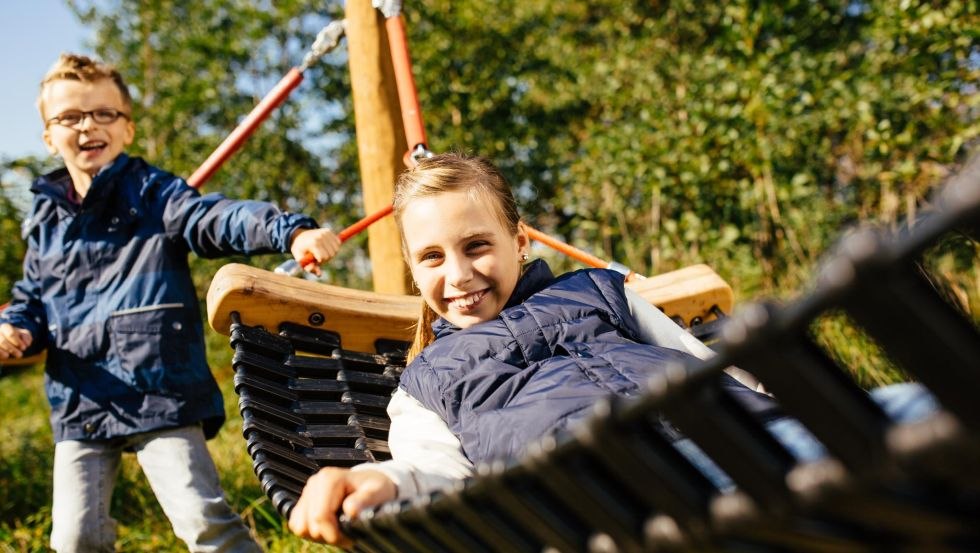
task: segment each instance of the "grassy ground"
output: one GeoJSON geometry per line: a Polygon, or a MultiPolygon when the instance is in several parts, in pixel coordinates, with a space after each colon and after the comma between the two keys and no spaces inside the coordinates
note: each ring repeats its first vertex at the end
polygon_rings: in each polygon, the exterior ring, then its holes
{"type": "MultiPolygon", "coordinates": [[[[43,371],[40,366],[9,372],[0,377],[0,426],[3,438],[0,442],[0,553],[46,551],[50,524],[50,501],[53,448],[48,420],[48,408],[43,392],[43,371]]],[[[208,444],[221,474],[223,487],[234,509],[240,512],[256,536],[269,552],[299,552],[332,550],[292,537],[259,487],[241,437],[241,419],[237,412],[237,398],[233,391],[228,338],[208,333],[209,358],[212,367],[225,367],[214,372],[224,394],[228,421],[219,435],[208,444]]],[[[186,549],[175,537],[132,455],[126,455],[113,499],[112,513],[119,523],[117,550],[122,552],[181,551],[186,549]]],[[[845,316],[832,314],[820,318],[812,328],[819,342],[832,345],[833,357],[853,372],[862,386],[869,387],[905,379],[904,375],[877,351],[873,344],[845,316]]],[[[974,322],[980,322],[980,247],[974,244],[961,245],[952,253],[942,250],[930,255],[927,266],[942,277],[938,282],[963,310],[971,314],[974,322]]]]}
{"type": "MultiPolygon", "coordinates": [[[[0,442],[0,553],[47,551],[47,541],[50,530],[50,502],[53,447],[48,419],[48,406],[43,394],[43,368],[34,367],[6,373],[0,380],[0,396],[3,406],[0,417],[3,438],[0,442]]],[[[298,539],[290,534],[262,491],[254,474],[241,437],[241,420],[236,410],[237,400],[232,388],[230,369],[215,371],[225,397],[228,421],[217,437],[208,443],[220,473],[223,487],[233,508],[241,514],[256,536],[269,552],[323,552],[331,549],[298,539]]],[[[126,453],[112,503],[112,513],[119,523],[117,550],[123,552],[152,552],[187,551],[182,542],[175,538],[133,455],[126,453]]]]}

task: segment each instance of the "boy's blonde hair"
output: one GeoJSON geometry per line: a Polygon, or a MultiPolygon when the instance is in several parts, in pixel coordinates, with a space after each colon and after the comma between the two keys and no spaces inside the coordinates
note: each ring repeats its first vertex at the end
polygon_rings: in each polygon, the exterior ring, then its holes
{"type": "Polygon", "coordinates": [[[132,99],[127,86],[120,73],[112,66],[82,55],[70,53],[62,53],[57,61],[45,75],[40,84],[40,90],[37,100],[37,106],[41,115],[42,119],[46,120],[46,115],[44,111],[44,93],[47,86],[52,82],[59,80],[72,80],[90,83],[105,79],[111,80],[116,86],[120,92],[126,108],[130,109],[132,105],[132,99]]]}
{"type": "MultiPolygon", "coordinates": [[[[475,196],[487,206],[510,233],[517,236],[521,222],[516,201],[510,186],[498,169],[488,159],[456,153],[446,153],[420,160],[417,166],[402,173],[397,179],[393,200],[393,214],[402,238],[402,251],[408,263],[408,254],[402,218],[405,209],[411,201],[447,192],[466,192],[475,196]]],[[[438,316],[423,300],[421,317],[417,323],[414,340],[408,352],[409,362],[425,347],[435,340],[431,326],[438,316]]]]}

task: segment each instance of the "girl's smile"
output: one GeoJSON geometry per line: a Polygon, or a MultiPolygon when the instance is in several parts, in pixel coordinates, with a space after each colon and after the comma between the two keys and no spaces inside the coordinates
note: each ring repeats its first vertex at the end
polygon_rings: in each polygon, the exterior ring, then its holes
{"type": "Polygon", "coordinates": [[[474,293],[464,295],[446,299],[447,304],[449,304],[451,308],[463,313],[474,310],[479,306],[488,293],[488,288],[474,293]]]}

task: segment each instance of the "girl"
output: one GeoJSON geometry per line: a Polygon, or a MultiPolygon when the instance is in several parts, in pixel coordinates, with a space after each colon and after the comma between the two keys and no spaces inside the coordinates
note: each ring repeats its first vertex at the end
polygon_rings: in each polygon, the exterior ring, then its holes
{"type": "MultiPolygon", "coordinates": [[[[354,518],[365,507],[434,490],[471,475],[476,463],[519,455],[527,444],[585,419],[596,399],[613,393],[627,396],[640,392],[651,375],[670,365],[709,355],[710,350],[625,286],[623,276],[610,270],[582,270],[554,278],[543,260],[526,264],[530,240],[520,221],[512,192],[500,173],[486,160],[446,154],[427,159],[400,177],[395,190],[394,214],[402,236],[403,253],[425,303],[407,365],[389,405],[391,461],[346,469],[326,468],[310,478],[289,519],[290,530],[303,537],[344,546],[350,544],[338,529],[337,510],[354,518]]],[[[774,402],[722,373],[722,383],[728,392],[769,424],[769,428],[799,459],[815,459],[823,453],[820,444],[797,422],[779,417],[774,402]]],[[[726,476],[687,439],[674,442],[720,489],[732,485],[726,476]]],[[[665,423],[662,429],[669,435],[674,431],[665,423]]]]}

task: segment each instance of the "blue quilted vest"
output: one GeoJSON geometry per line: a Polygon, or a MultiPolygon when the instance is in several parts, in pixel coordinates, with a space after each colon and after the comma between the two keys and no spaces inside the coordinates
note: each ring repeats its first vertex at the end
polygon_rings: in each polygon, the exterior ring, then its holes
{"type": "MultiPolygon", "coordinates": [[[[536,261],[528,267],[504,310],[496,319],[462,330],[441,319],[432,325],[437,337],[405,370],[400,381],[404,391],[441,416],[460,440],[466,456],[475,463],[518,456],[528,444],[549,433],[559,432],[589,415],[591,406],[600,398],[612,394],[631,396],[642,390],[651,375],[663,371],[671,363],[683,363],[694,359],[689,354],[662,347],[639,343],[636,322],[630,314],[622,275],[608,270],[580,270],[555,279],[544,261],[536,261]]],[[[751,394],[756,394],[725,375],[726,385],[736,386],[751,394]]]]}

